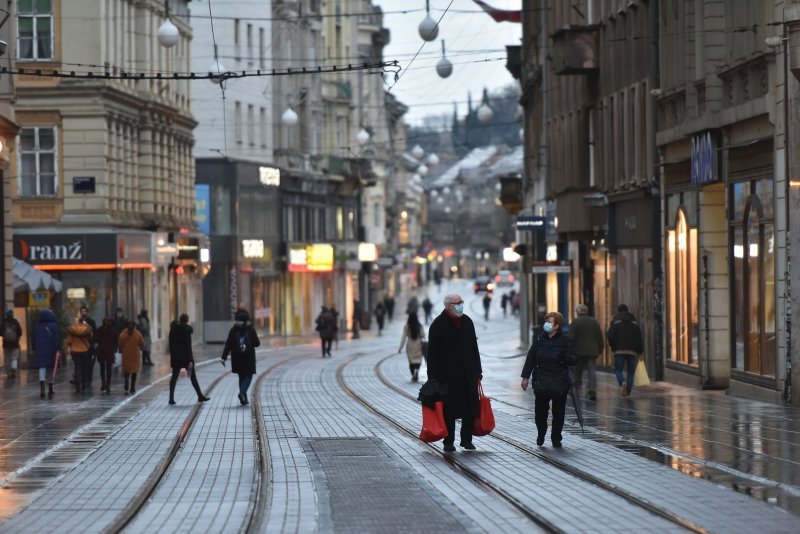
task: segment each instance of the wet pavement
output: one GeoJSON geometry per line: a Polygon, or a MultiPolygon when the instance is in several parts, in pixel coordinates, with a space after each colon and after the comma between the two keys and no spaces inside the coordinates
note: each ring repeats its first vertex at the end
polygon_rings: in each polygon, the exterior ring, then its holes
{"type": "MultiPolygon", "coordinates": [[[[376,415],[382,410],[417,432],[419,405],[380,384],[374,372],[381,359],[398,351],[401,324],[397,316],[380,338],[367,331],[361,340],[343,341],[332,359],[320,359],[317,339],[270,340],[272,345],[294,345],[290,350],[260,350],[259,371],[280,363],[260,387],[270,466],[270,504],[264,531],[380,531],[381,518],[398,523],[411,508],[441,513],[441,528],[483,531],[537,528],[514,507],[429,453],[428,447],[401,433],[376,415]],[[377,412],[367,411],[341,391],[338,374],[345,383],[369,401],[377,412]],[[397,482],[392,488],[382,485],[387,478],[397,482]],[[342,515],[349,502],[352,513],[342,515]]],[[[768,531],[794,531],[782,510],[800,516],[800,450],[796,440],[800,427],[800,410],[730,397],[721,392],[703,391],[662,383],[636,390],[631,398],[620,398],[613,375],[599,373],[598,401],[581,400],[587,432],[579,430],[571,406],[568,410],[564,453],[556,458],[598,478],[654,499],[657,503],[714,531],[747,531],[768,523],[768,531]]],[[[183,419],[168,419],[179,411],[165,407],[169,358],[156,356],[157,366],[144,369],[134,397],[123,396],[118,370],[112,394],[71,392],[66,369],[59,373],[54,400],[40,400],[38,383],[23,372],[15,384],[0,384],[0,532],[25,532],[53,526],[62,510],[72,510],[70,525],[96,517],[101,531],[136,494],[163,453],[167,438],[183,419]],[[120,482],[111,474],[97,480],[92,467],[130,465],[130,443],[140,443],[138,466],[150,466],[120,482]],[[111,488],[120,493],[115,507],[76,505],[75,498],[89,499],[111,488]]],[[[248,502],[258,479],[253,470],[252,423],[235,412],[235,386],[228,372],[214,362],[222,348],[216,344],[197,351],[201,386],[220,381],[164,480],[129,528],[142,532],[169,519],[176,528],[188,524],[210,532],[222,531],[221,516],[230,524],[247,524],[248,502]],[[181,515],[208,505],[224,510],[200,522],[194,514],[181,524],[181,515]],[[225,488],[238,488],[229,497],[225,488]]],[[[551,499],[593,500],[583,513],[593,513],[595,525],[580,516],[550,512],[544,514],[569,532],[612,524],[615,516],[606,510],[625,509],[639,529],[674,530],[674,526],[576,480],[562,488],[564,475],[496,439],[482,438],[467,465],[531,508],[551,499]],[[528,476],[517,478],[520,467],[528,476]]],[[[469,284],[446,283],[441,292],[429,291],[439,310],[443,293],[460,289],[475,322],[484,365],[484,387],[493,400],[498,421],[496,433],[530,444],[535,434],[532,421],[533,395],[518,388],[526,348],[519,348],[516,318],[502,316],[496,297],[488,322],[469,284]]],[[[400,389],[412,394],[420,385],[409,382],[404,356],[396,356],[382,364],[381,370],[400,389]]],[[[422,531],[426,525],[410,512],[405,530],[422,531]]],[[[184,402],[191,404],[191,389],[184,379],[177,388],[184,402]]],[[[552,455],[555,450],[546,448],[538,454],[552,455]]],[[[398,298],[397,309],[404,309],[405,301],[398,298]]]]}

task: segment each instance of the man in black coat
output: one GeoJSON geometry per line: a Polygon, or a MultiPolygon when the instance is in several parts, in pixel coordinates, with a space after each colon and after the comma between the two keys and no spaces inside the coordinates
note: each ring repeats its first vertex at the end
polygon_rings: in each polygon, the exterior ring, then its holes
{"type": "Polygon", "coordinates": [[[482,370],[475,329],[472,320],[463,313],[464,300],[458,294],[452,294],[444,297],[444,310],[432,323],[429,330],[429,342],[427,364],[429,378],[447,386],[447,393],[444,399],[444,414],[448,435],[444,440],[444,451],[449,452],[455,451],[454,443],[455,435],[455,419],[461,419],[460,446],[468,450],[475,450],[472,440],[474,418],[478,413],[478,383],[482,378],[482,370]]]}
{"type": "Polygon", "coordinates": [[[625,304],[621,304],[617,307],[618,312],[613,318],[607,334],[607,340],[614,354],[615,360],[615,373],[620,389],[620,393],[623,398],[631,395],[636,365],[643,352],[643,338],[640,326],[625,304]],[[627,385],[623,378],[623,369],[627,365],[627,385]]]}
{"type": "Polygon", "coordinates": [[[197,379],[194,365],[191,336],[194,330],[189,324],[189,318],[187,314],[182,314],[178,320],[171,323],[168,340],[169,342],[170,360],[172,369],[172,374],[170,382],[169,402],[170,406],[175,404],[174,395],[175,388],[181,369],[186,369],[198,397],[198,402],[203,402],[210,399],[203,394],[197,379]]]}

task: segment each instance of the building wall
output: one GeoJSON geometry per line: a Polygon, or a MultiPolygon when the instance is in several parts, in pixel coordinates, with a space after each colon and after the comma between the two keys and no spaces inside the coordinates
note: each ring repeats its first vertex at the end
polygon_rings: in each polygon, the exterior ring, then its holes
{"type": "MultiPolygon", "coordinates": [[[[17,128],[14,108],[15,90],[11,76],[6,75],[0,77],[0,144],[0,172],[2,176],[2,200],[0,207],[3,217],[3,223],[0,238],[3,244],[3,253],[0,257],[0,267],[3,271],[2,298],[3,310],[12,309],[14,298],[12,264],[12,234],[11,230],[12,220],[11,201],[15,173],[14,164],[17,128]]],[[[0,38],[10,45],[1,59],[6,60],[14,53],[14,43],[16,39],[15,1],[7,0],[0,3],[4,10],[10,14],[4,25],[0,28],[0,38]]]]}

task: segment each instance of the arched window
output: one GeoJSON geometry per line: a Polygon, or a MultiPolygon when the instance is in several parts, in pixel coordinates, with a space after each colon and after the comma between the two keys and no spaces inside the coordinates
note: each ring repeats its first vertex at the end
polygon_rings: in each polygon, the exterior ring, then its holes
{"type": "Polygon", "coordinates": [[[690,365],[698,365],[698,317],[697,228],[690,228],[687,224],[685,213],[681,207],[678,211],[674,228],[667,230],[667,253],[666,257],[667,281],[668,356],[671,360],[690,365]]]}

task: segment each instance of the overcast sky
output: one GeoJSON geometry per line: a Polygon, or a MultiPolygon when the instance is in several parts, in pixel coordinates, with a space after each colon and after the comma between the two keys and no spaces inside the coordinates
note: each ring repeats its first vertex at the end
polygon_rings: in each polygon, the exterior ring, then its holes
{"type": "MultiPolygon", "coordinates": [[[[397,59],[404,70],[398,83],[390,91],[410,109],[405,118],[409,124],[419,124],[424,116],[446,113],[452,115],[453,102],[457,102],[460,117],[466,113],[468,93],[472,94],[473,102],[479,101],[484,87],[488,87],[490,91],[516,82],[505,68],[506,56],[505,46],[519,44],[521,39],[521,24],[495,21],[471,0],[430,0],[431,16],[436,21],[443,15],[436,41],[426,43],[419,37],[418,26],[425,17],[425,0],[372,0],[384,10],[384,24],[391,32],[390,44],[384,49],[384,60],[397,59]],[[434,69],[441,56],[441,39],[445,40],[448,58],[453,64],[453,73],[446,79],[440,78],[434,69]],[[419,51],[419,55],[412,61],[413,56],[419,51]]],[[[485,0],[488,4],[501,9],[520,9],[522,0],[485,0]]],[[[389,87],[395,82],[388,79],[389,87]]]]}

